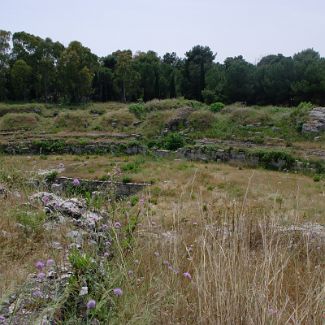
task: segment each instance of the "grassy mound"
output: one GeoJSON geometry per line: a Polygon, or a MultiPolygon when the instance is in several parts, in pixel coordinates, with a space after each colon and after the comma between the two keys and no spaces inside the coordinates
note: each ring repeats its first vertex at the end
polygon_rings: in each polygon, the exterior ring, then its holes
{"type": "Polygon", "coordinates": [[[40,118],[37,114],[31,113],[20,113],[22,114],[14,113],[9,113],[2,117],[0,123],[0,130],[7,131],[11,131],[18,130],[22,129],[29,130],[37,128],[38,124],[39,124],[40,118]]]}
{"type": "Polygon", "coordinates": [[[74,111],[72,112],[64,112],[59,114],[55,119],[55,127],[58,129],[63,129],[69,131],[80,131],[89,129],[91,123],[91,119],[90,115],[86,112],[82,111],[74,111]]]}

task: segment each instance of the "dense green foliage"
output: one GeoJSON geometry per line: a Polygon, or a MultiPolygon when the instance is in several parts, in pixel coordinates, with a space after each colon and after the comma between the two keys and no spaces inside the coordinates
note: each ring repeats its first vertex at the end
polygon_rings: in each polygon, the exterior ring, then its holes
{"type": "MultiPolygon", "coordinates": [[[[66,49],[61,43],[22,32],[14,33],[0,30],[0,100],[33,100],[49,102],[81,103],[89,100],[104,101],[119,101],[128,102],[140,100],[145,102],[155,99],[176,98],[182,96],[186,98],[204,102],[209,105],[216,102],[230,103],[239,102],[262,105],[268,104],[277,105],[296,105],[303,101],[308,101],[318,104],[325,104],[325,59],[312,49],[307,49],[287,58],[281,54],[265,56],[255,65],[248,62],[241,56],[227,58],[222,65],[215,62],[216,54],[207,46],[195,46],[180,59],[175,53],[167,53],[161,58],[153,51],[133,53],[129,50],[119,50],[101,58],[92,53],[90,49],[83,46],[80,42],[72,41],[66,49]]],[[[136,115],[141,114],[141,106],[134,107],[136,115]]]]}

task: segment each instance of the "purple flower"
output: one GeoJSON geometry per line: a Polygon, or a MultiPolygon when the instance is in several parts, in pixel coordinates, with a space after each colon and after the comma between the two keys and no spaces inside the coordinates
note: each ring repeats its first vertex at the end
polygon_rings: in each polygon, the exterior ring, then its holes
{"type": "Polygon", "coordinates": [[[133,276],[134,273],[131,269],[130,271],[129,269],[128,274],[130,277],[133,276]]]}
{"type": "Polygon", "coordinates": [[[110,255],[110,253],[109,252],[105,252],[104,255],[104,257],[109,257],[110,255]]]}
{"type": "Polygon", "coordinates": [[[278,311],[274,308],[273,307],[269,307],[268,310],[269,315],[276,315],[278,311]]]}
{"type": "Polygon", "coordinates": [[[113,288],[114,295],[120,297],[118,296],[122,296],[123,292],[121,288],[115,288],[114,290],[113,288]]]}
{"type": "Polygon", "coordinates": [[[115,222],[114,224],[114,228],[118,229],[122,228],[120,227],[122,226],[120,222],[115,222]]]}
{"type": "Polygon", "coordinates": [[[88,310],[93,309],[96,307],[96,301],[94,300],[89,300],[87,303],[87,309],[90,309],[88,310]]]}
{"type": "Polygon", "coordinates": [[[110,227],[106,224],[103,224],[101,228],[102,228],[103,231],[107,231],[109,228],[110,227]]]}
{"type": "Polygon", "coordinates": [[[36,290],[32,292],[32,296],[35,298],[42,298],[43,295],[41,291],[40,290],[36,290]]]}
{"type": "Polygon", "coordinates": [[[142,197],[139,202],[141,204],[139,205],[144,205],[145,201],[146,200],[142,197]]]}
{"type": "Polygon", "coordinates": [[[37,278],[40,280],[41,280],[45,279],[46,275],[44,272],[41,272],[37,274],[37,278]]]}
{"type": "Polygon", "coordinates": [[[188,272],[184,272],[183,275],[184,277],[190,280],[192,280],[192,277],[190,273],[188,272]]]}
{"type": "Polygon", "coordinates": [[[173,273],[177,274],[180,272],[178,270],[171,265],[167,267],[169,268],[168,269],[172,271],[173,273]]]}
{"type": "Polygon", "coordinates": [[[47,266],[50,267],[48,266],[53,266],[55,263],[56,262],[52,259],[48,259],[46,263],[47,266]]]}
{"type": "Polygon", "coordinates": [[[45,263],[42,261],[40,260],[35,263],[35,267],[39,270],[41,270],[45,267],[45,263]]]}
{"type": "Polygon", "coordinates": [[[43,195],[42,201],[45,205],[49,202],[49,198],[46,194],[44,197],[43,195]]]}
{"type": "Polygon", "coordinates": [[[5,322],[6,318],[2,315],[0,315],[0,324],[5,322]]]}
{"type": "Polygon", "coordinates": [[[75,178],[77,179],[74,179],[72,183],[74,187],[75,186],[79,186],[80,184],[80,183],[79,179],[75,178]]]}

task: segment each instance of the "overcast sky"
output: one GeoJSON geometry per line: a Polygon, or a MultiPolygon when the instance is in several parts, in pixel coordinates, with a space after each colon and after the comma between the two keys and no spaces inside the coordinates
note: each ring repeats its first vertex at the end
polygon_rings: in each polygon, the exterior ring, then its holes
{"type": "Polygon", "coordinates": [[[241,54],[249,61],[255,64],[263,55],[280,53],[291,55],[305,48],[313,48],[325,57],[325,0],[114,0],[1,0],[0,19],[0,28],[14,32],[25,31],[43,37],[49,37],[66,45],[73,40],[78,40],[99,56],[104,56],[118,49],[145,50],[151,49],[161,54],[174,51],[180,56],[197,44],[210,46],[213,51],[218,53],[217,60],[222,61],[227,57],[241,54]]]}

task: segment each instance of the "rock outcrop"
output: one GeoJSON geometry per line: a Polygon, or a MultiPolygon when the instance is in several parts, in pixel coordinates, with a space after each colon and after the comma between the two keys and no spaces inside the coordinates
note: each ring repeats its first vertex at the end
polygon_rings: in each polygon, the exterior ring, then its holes
{"type": "Polygon", "coordinates": [[[318,133],[324,131],[325,131],[325,107],[319,107],[312,109],[309,114],[309,118],[307,122],[303,124],[302,131],[306,133],[318,133]]]}

